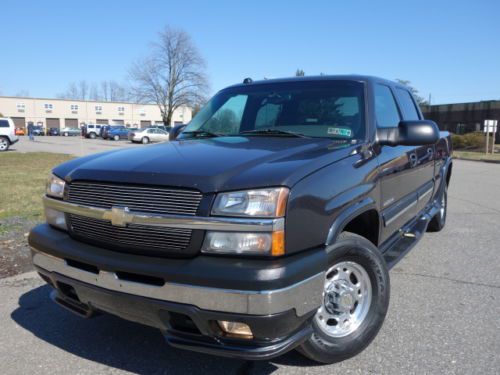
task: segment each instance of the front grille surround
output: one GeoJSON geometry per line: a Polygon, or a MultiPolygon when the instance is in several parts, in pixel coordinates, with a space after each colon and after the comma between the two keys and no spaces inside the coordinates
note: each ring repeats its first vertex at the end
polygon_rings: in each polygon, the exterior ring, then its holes
{"type": "MultiPolygon", "coordinates": [[[[199,250],[204,231],[188,229],[132,224],[122,227],[112,225],[110,221],[73,214],[66,214],[70,230],[70,234],[78,240],[116,251],[145,255],[167,257],[186,257],[195,255],[199,250]]],[[[71,203],[89,207],[94,207],[110,209],[114,206],[127,207],[132,211],[155,214],[170,214],[192,216],[196,214],[203,196],[199,191],[164,188],[84,182],[74,182],[66,186],[65,200],[71,203]]]]}

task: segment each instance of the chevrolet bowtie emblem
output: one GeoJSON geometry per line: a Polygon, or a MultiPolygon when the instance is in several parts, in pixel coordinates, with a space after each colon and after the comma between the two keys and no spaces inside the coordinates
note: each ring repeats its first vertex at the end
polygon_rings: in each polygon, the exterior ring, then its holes
{"type": "Polygon", "coordinates": [[[104,220],[110,220],[113,226],[126,227],[128,223],[132,223],[133,215],[129,213],[129,207],[123,207],[113,206],[110,211],[105,212],[103,216],[104,220]]]}

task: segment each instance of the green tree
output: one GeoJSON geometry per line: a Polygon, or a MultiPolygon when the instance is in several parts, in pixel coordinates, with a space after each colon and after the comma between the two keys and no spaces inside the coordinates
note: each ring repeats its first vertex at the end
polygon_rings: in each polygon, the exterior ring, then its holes
{"type": "Polygon", "coordinates": [[[412,94],[417,102],[417,104],[421,106],[424,105],[429,105],[428,101],[424,98],[419,95],[419,91],[414,87],[412,86],[410,80],[396,79],[396,81],[402,85],[406,86],[408,89],[412,94]]]}
{"type": "Polygon", "coordinates": [[[300,77],[306,76],[305,75],[305,74],[304,70],[300,69],[297,69],[295,73],[295,76],[300,77]]]}

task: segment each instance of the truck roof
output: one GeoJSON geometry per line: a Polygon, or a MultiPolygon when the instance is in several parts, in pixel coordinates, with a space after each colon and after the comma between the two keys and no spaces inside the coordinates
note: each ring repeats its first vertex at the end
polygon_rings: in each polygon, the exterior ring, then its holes
{"type": "Polygon", "coordinates": [[[379,77],[366,75],[360,75],[352,74],[350,75],[322,75],[312,76],[290,77],[267,79],[254,81],[247,83],[240,83],[229,86],[228,88],[247,86],[252,85],[256,85],[278,83],[292,82],[303,81],[329,81],[338,80],[349,81],[376,82],[388,84],[392,86],[402,86],[396,82],[385,79],[379,77]]]}

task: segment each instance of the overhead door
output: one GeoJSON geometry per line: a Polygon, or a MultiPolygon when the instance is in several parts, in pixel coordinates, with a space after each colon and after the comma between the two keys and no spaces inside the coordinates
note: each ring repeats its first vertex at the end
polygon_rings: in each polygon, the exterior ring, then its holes
{"type": "Polygon", "coordinates": [[[26,125],[25,118],[23,117],[12,117],[12,119],[14,123],[16,128],[22,128],[24,129],[26,125]]]}
{"type": "Polygon", "coordinates": [[[96,122],[98,124],[107,124],[109,123],[108,119],[97,119],[96,122]]]}
{"type": "Polygon", "coordinates": [[[47,129],[54,128],[60,128],[60,119],[58,118],[48,118],[46,119],[47,129]]]}
{"type": "Polygon", "coordinates": [[[116,119],[112,120],[112,122],[113,124],[124,125],[124,120],[120,119],[116,119]]]}
{"type": "Polygon", "coordinates": [[[141,128],[145,128],[151,126],[151,121],[143,120],[140,121],[140,126],[141,128]]]}
{"type": "Polygon", "coordinates": [[[72,128],[78,128],[78,120],[76,119],[65,119],[65,127],[72,128]]]}

